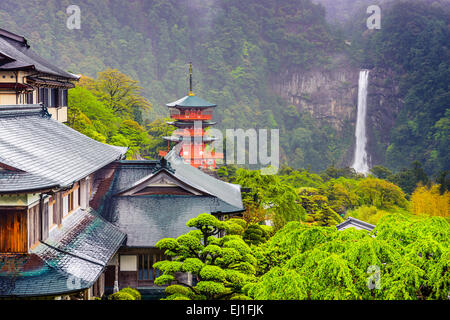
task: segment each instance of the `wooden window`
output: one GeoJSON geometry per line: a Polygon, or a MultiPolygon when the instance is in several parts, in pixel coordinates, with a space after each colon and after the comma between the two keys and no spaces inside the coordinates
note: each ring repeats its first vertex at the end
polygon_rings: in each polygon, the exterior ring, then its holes
{"type": "Polygon", "coordinates": [[[39,88],[39,102],[44,104],[45,107],[49,107],[50,103],[49,102],[49,93],[47,88],[39,88]]]}
{"type": "Polygon", "coordinates": [[[81,186],[79,183],[79,186],[77,190],[77,194],[78,198],[77,196],[78,201],[77,202],[77,206],[80,207],[81,205],[81,186]]]}
{"type": "Polygon", "coordinates": [[[35,206],[29,209],[28,212],[28,228],[29,244],[31,248],[34,245],[40,240],[41,236],[41,226],[39,212],[39,205],[35,205],[35,206]]]}
{"type": "Polygon", "coordinates": [[[59,89],[58,89],[52,88],[54,89],[49,89],[51,97],[51,102],[50,106],[53,107],[58,107],[59,105],[59,89]]]}
{"type": "Polygon", "coordinates": [[[74,196],[73,192],[70,192],[68,195],[68,212],[72,212],[74,208],[74,202],[73,200],[74,196]]]}
{"type": "Polygon", "coordinates": [[[62,106],[68,106],[68,89],[62,89],[62,106]]]}
{"type": "Polygon", "coordinates": [[[31,92],[27,94],[27,103],[29,104],[33,104],[33,92],[31,92]]]}
{"type": "Polygon", "coordinates": [[[80,192],[79,190],[80,188],[78,184],[75,187],[63,195],[63,217],[64,217],[76,210],[76,209],[80,207],[80,192]]]}
{"type": "Polygon", "coordinates": [[[27,213],[26,208],[22,210],[0,210],[0,253],[27,253],[28,249],[27,240],[27,213]]]}
{"type": "Polygon", "coordinates": [[[160,253],[139,254],[138,258],[138,280],[153,280],[158,277],[163,273],[158,269],[153,268],[153,264],[157,262],[162,260],[166,260],[167,258],[166,256],[160,253]]]}
{"type": "Polygon", "coordinates": [[[47,239],[48,235],[49,227],[49,222],[48,224],[49,218],[49,207],[48,202],[44,203],[43,202],[42,215],[42,230],[41,228],[42,236],[42,240],[43,240],[47,239]]]}

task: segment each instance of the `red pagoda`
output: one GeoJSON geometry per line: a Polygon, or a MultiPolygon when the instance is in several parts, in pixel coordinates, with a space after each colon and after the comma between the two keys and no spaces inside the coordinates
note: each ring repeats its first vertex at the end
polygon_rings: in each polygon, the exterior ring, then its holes
{"type": "MultiPolygon", "coordinates": [[[[189,91],[188,95],[176,101],[165,105],[169,108],[170,117],[175,120],[167,123],[178,128],[170,137],[164,137],[165,140],[177,143],[177,149],[184,161],[197,168],[204,169],[214,169],[216,166],[216,159],[223,159],[223,154],[216,154],[209,144],[217,139],[208,136],[206,129],[217,123],[212,121],[213,111],[216,105],[196,96],[192,90],[192,64],[190,64],[189,73],[189,91]]],[[[164,153],[159,154],[164,156],[164,153]]]]}

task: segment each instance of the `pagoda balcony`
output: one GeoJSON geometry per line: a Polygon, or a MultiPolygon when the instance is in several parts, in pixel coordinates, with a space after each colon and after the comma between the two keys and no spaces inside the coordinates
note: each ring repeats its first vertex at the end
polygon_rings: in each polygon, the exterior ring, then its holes
{"type": "Polygon", "coordinates": [[[182,136],[205,136],[207,133],[202,129],[198,130],[192,129],[186,129],[182,130],[176,130],[172,133],[174,134],[182,136]]]}
{"type": "Polygon", "coordinates": [[[213,112],[209,110],[185,110],[181,111],[177,109],[175,109],[170,111],[170,116],[172,119],[181,120],[185,120],[189,121],[196,120],[211,120],[213,115],[213,112]]]}

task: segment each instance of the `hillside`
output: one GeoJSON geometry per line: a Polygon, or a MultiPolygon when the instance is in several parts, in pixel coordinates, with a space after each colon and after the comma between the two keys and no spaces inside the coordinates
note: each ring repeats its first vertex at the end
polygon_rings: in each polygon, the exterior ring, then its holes
{"type": "Polygon", "coordinates": [[[26,36],[36,52],[73,72],[96,78],[98,73],[113,68],[140,82],[143,96],[152,103],[151,112],[143,112],[142,127],[147,128],[150,123],[167,115],[166,104],[187,94],[187,64],[192,60],[194,67],[194,92],[206,99],[217,103],[216,116],[219,128],[280,128],[281,162],[296,168],[309,168],[314,171],[320,171],[333,164],[337,166],[349,165],[353,153],[356,112],[357,78],[361,65],[371,64],[375,69],[369,108],[371,127],[369,146],[374,165],[381,164],[395,170],[408,167],[413,160],[421,160],[428,174],[435,174],[448,168],[448,128],[449,114],[445,112],[448,100],[448,40],[448,17],[439,6],[442,1],[435,1],[425,6],[425,13],[393,6],[383,7],[383,28],[378,32],[368,33],[365,24],[364,1],[289,0],[213,1],[148,1],[140,0],[131,2],[82,0],[78,1],[81,11],[81,30],[68,30],[66,25],[68,1],[45,0],[25,1],[3,0],[0,4],[0,26],[26,36]],[[408,19],[426,22],[419,38],[409,28],[408,19]],[[409,60],[395,60],[397,53],[405,57],[417,52],[421,47],[434,49],[409,60]],[[439,77],[423,95],[415,89],[434,78],[438,69],[439,77]],[[343,26],[338,28],[328,23],[334,20],[343,26]],[[412,79],[410,87],[404,85],[406,79],[412,79]],[[420,121],[425,112],[427,121],[420,121]],[[351,46],[345,44],[350,38],[351,46]],[[348,21],[351,16],[356,22],[348,21]]]}

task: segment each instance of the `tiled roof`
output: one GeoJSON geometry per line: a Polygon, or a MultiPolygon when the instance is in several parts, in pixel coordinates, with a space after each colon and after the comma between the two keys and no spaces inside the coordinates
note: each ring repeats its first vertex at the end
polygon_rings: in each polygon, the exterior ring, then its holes
{"type": "Polygon", "coordinates": [[[172,107],[191,108],[203,108],[216,107],[216,105],[196,96],[189,96],[189,95],[171,103],[166,104],[167,107],[172,107]]]}
{"type": "Polygon", "coordinates": [[[152,195],[150,196],[116,196],[109,200],[110,202],[105,209],[105,213],[110,221],[122,231],[127,234],[127,240],[126,245],[130,247],[153,247],[160,239],[168,237],[177,237],[193,229],[186,226],[188,221],[202,213],[225,212],[234,212],[236,209],[217,198],[208,196],[164,195],[152,195]]]}
{"type": "Polygon", "coordinates": [[[44,73],[73,80],[78,80],[79,77],[63,70],[53,65],[36,54],[28,45],[25,38],[21,37],[0,29],[0,54],[6,56],[6,59],[0,63],[0,70],[32,69],[44,73]]]}
{"type": "Polygon", "coordinates": [[[173,174],[174,177],[205,194],[204,196],[194,195],[158,195],[120,196],[120,192],[136,185],[137,182],[142,181],[147,177],[157,173],[154,169],[160,164],[156,161],[120,161],[110,190],[104,199],[102,216],[127,234],[127,246],[134,247],[152,247],[161,239],[167,237],[176,237],[191,230],[186,225],[187,221],[202,213],[230,213],[244,211],[241,197],[240,186],[227,183],[212,177],[185,163],[179,163],[169,154],[167,158],[171,166],[175,171],[166,170],[167,174],[173,174]]]}
{"type": "Polygon", "coordinates": [[[173,169],[175,169],[175,176],[181,180],[197,189],[202,190],[218,198],[232,206],[236,207],[239,210],[244,209],[242,201],[240,185],[225,182],[215,178],[188,164],[176,153],[176,149],[174,147],[165,157],[170,163],[173,169]]]}
{"type": "Polygon", "coordinates": [[[376,226],[361,220],[352,217],[348,217],[345,221],[335,226],[338,230],[342,230],[353,227],[359,230],[363,229],[365,230],[372,231],[376,226]]]}
{"type": "Polygon", "coordinates": [[[0,162],[20,170],[23,172],[0,170],[0,192],[10,192],[43,189],[58,186],[62,187],[69,186],[73,183],[114,161],[122,158],[126,151],[126,148],[107,145],[94,140],[53,119],[43,116],[41,105],[19,105],[15,106],[0,106],[0,162]]]}
{"type": "Polygon", "coordinates": [[[65,294],[86,289],[92,286],[103,271],[109,261],[125,240],[126,235],[111,224],[104,220],[91,210],[78,210],[65,219],[63,229],[52,229],[48,239],[33,249],[31,254],[25,255],[0,255],[0,296],[39,296],[65,294]]]}

